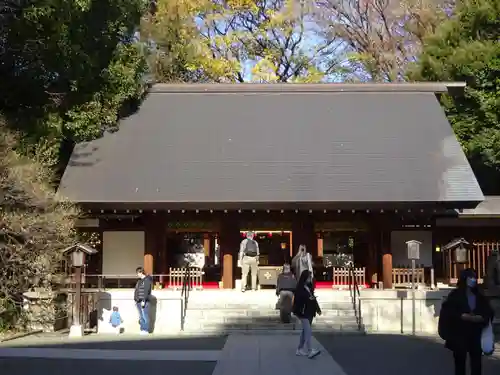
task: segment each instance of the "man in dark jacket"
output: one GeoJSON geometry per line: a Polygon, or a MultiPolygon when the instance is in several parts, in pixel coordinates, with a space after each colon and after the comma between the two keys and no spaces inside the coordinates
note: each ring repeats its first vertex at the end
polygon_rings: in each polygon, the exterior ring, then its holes
{"type": "Polygon", "coordinates": [[[479,291],[477,287],[477,275],[473,269],[465,269],[460,275],[459,281],[456,289],[451,292],[442,306],[439,321],[439,334],[446,342],[445,346],[453,352],[455,367],[455,375],[465,375],[467,354],[469,354],[470,360],[471,375],[482,375],[482,365],[481,360],[482,356],[481,339],[482,330],[490,323],[493,317],[493,312],[487,299],[479,291]]]}
{"type": "Polygon", "coordinates": [[[151,276],[146,275],[144,270],[142,267],[138,267],[136,271],[138,278],[135,288],[134,294],[134,298],[137,308],[139,315],[139,322],[141,334],[145,335],[149,334],[150,328],[150,324],[149,309],[151,300],[152,286],[152,280],[151,276]]]}

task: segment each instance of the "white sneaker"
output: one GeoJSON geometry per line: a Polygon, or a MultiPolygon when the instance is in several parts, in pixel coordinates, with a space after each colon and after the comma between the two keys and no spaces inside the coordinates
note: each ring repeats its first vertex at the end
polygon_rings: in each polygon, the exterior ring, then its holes
{"type": "Polygon", "coordinates": [[[311,349],[311,350],[308,355],[309,360],[310,359],[314,358],[320,354],[321,352],[320,350],[316,349],[311,349]]]}
{"type": "Polygon", "coordinates": [[[297,349],[296,354],[296,356],[308,356],[308,353],[306,352],[302,349],[297,349]]]}
{"type": "Polygon", "coordinates": [[[149,332],[145,331],[141,331],[140,334],[141,335],[149,335],[149,332]]]}

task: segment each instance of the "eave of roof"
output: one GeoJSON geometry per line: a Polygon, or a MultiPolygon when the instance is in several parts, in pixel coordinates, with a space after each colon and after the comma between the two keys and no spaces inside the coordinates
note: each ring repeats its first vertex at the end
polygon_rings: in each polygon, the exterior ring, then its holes
{"type": "Polygon", "coordinates": [[[465,209],[458,213],[460,218],[467,219],[492,218],[500,218],[500,196],[485,196],[484,202],[481,202],[474,208],[465,209]]]}
{"type": "Polygon", "coordinates": [[[414,83],[330,83],[308,84],[295,83],[271,84],[244,83],[236,84],[155,84],[150,88],[150,92],[155,93],[263,93],[322,93],[345,92],[422,92],[445,93],[451,90],[463,89],[467,86],[465,82],[418,82],[414,83]]]}

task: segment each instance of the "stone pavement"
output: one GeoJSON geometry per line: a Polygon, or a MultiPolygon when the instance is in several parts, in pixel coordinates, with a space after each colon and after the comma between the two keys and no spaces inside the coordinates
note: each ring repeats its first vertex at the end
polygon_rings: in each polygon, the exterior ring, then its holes
{"type": "MultiPolygon", "coordinates": [[[[73,375],[101,375],[112,373],[123,375],[134,375],[145,370],[149,373],[182,372],[191,375],[275,375],[282,373],[293,375],[317,374],[344,375],[366,375],[377,374],[390,375],[453,374],[451,353],[445,349],[439,339],[396,335],[338,336],[330,334],[315,334],[315,346],[323,350],[321,355],[312,360],[294,355],[298,338],[296,334],[235,334],[228,337],[220,336],[185,337],[95,336],[70,340],[66,337],[41,335],[0,344],[0,367],[2,374],[30,375],[49,375],[67,372],[73,375]]],[[[484,359],[484,375],[500,375],[500,356],[497,351],[496,356],[484,359]]]]}
{"type": "Polygon", "coordinates": [[[322,353],[313,359],[295,356],[298,340],[298,335],[242,335],[234,334],[229,337],[214,370],[213,375],[274,375],[283,374],[296,375],[317,374],[346,375],[326,350],[319,344],[317,340],[313,339],[313,347],[321,349],[322,353]]]}
{"type": "MultiPolygon", "coordinates": [[[[387,335],[379,334],[374,334],[363,336],[339,336],[315,334],[317,338],[348,375],[370,375],[374,374],[393,375],[420,375],[424,374],[431,375],[440,375],[453,374],[453,362],[451,352],[444,348],[443,341],[437,337],[408,336],[391,334],[387,335]]],[[[483,375],[500,375],[500,347],[497,343],[496,354],[491,357],[483,357],[483,375]]]]}

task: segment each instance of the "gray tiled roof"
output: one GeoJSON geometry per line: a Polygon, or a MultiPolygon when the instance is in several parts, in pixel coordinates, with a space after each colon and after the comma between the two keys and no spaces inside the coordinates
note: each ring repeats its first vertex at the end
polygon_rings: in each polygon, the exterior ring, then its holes
{"type": "Polygon", "coordinates": [[[472,209],[464,209],[460,214],[461,217],[500,217],[500,196],[486,196],[483,202],[480,203],[476,208],[472,209]]]}
{"type": "Polygon", "coordinates": [[[163,85],[153,89],[136,114],[122,121],[119,131],[92,142],[77,145],[61,182],[60,192],[77,202],[145,202],[219,204],[253,203],[373,202],[405,203],[450,202],[458,209],[483,200],[482,192],[433,91],[440,91],[433,87],[411,90],[385,86],[377,90],[374,84],[370,90],[341,88],[312,90],[286,89],[286,85],[278,85],[268,91],[260,85],[242,85],[243,89],[223,89],[224,86],[163,85]]]}

